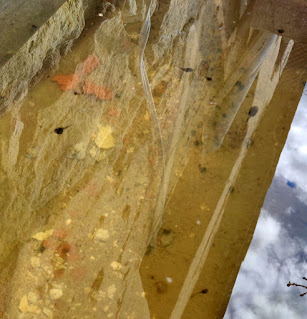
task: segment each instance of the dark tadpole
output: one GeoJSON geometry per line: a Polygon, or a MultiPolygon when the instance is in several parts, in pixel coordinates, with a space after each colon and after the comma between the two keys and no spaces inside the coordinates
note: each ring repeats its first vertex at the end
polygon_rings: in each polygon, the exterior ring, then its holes
{"type": "Polygon", "coordinates": [[[209,290],[207,289],[202,289],[202,290],[195,293],[191,295],[191,298],[195,296],[195,295],[202,294],[207,294],[209,290]]]}
{"type": "Polygon", "coordinates": [[[185,72],[193,72],[193,69],[191,68],[181,68],[181,70],[183,70],[185,72]]]}
{"type": "Polygon", "coordinates": [[[72,125],[68,125],[70,126],[63,127],[59,127],[54,130],[55,133],[59,135],[61,135],[64,131],[66,129],[72,125]]]}

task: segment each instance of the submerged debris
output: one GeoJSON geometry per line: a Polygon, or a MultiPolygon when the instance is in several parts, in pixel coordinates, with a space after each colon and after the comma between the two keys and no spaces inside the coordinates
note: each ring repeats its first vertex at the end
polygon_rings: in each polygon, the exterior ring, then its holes
{"type": "Polygon", "coordinates": [[[185,72],[193,72],[193,69],[191,68],[181,68],[181,70],[183,70],[185,72]]]}

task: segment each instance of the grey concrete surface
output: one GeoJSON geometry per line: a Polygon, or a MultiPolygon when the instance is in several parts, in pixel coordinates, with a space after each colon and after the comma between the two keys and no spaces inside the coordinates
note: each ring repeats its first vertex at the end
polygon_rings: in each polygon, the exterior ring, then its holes
{"type": "Polygon", "coordinates": [[[48,19],[56,12],[65,1],[66,0],[15,0],[11,1],[5,0],[1,0],[0,5],[0,66],[6,63],[48,19]]]}

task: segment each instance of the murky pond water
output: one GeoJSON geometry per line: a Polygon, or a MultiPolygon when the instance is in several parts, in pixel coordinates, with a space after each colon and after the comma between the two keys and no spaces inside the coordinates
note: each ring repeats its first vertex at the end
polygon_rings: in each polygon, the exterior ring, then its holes
{"type": "MultiPolygon", "coordinates": [[[[294,43],[269,32],[252,30],[250,6],[240,13],[234,23],[224,17],[221,9],[213,0],[205,4],[200,1],[182,7],[183,13],[177,12],[172,1],[152,5],[151,32],[147,44],[146,15],[148,28],[150,13],[144,6],[133,14],[125,9],[109,13],[104,19],[100,16],[88,25],[69,53],[32,88],[24,99],[3,111],[0,120],[1,151],[0,184],[1,233],[0,252],[1,273],[0,318],[181,318],[221,318],[225,311],[233,283],[252,236],[266,190],[270,183],[287,131],[281,127],[289,126],[298,100],[300,87],[290,93],[283,90],[284,83],[293,77],[293,69],[285,67],[294,43]],[[294,106],[280,111],[274,92],[283,100],[293,99],[294,106]]],[[[303,86],[297,72],[295,81],[303,86]]]]}

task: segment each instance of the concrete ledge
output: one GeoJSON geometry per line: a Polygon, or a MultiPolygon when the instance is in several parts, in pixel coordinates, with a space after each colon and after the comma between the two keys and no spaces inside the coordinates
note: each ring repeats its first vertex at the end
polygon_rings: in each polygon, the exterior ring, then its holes
{"type": "Polygon", "coordinates": [[[59,61],[60,56],[70,48],[74,40],[78,38],[85,24],[85,20],[94,12],[99,1],[95,0],[56,0],[52,1],[44,0],[28,0],[30,1],[16,0],[8,3],[4,0],[0,1],[0,26],[2,31],[0,37],[0,110],[5,108],[15,100],[21,99],[26,93],[30,82],[43,66],[53,65],[59,61]]]}

